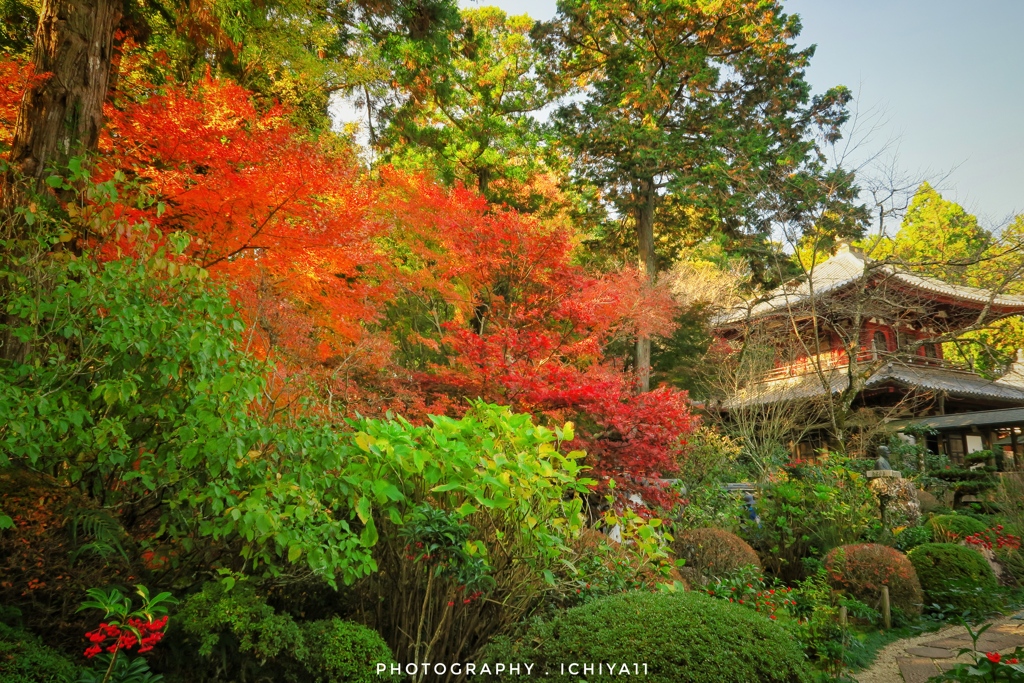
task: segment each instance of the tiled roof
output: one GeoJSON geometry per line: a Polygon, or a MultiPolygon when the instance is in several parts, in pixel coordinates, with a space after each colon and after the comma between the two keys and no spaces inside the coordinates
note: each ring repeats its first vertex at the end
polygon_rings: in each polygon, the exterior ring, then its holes
{"type": "Polygon", "coordinates": [[[973,426],[1006,426],[1016,424],[1024,424],[1024,408],[1009,408],[987,411],[978,411],[895,420],[887,424],[894,430],[904,429],[912,425],[925,427],[939,430],[948,429],[956,429],[973,426]]]}
{"type": "Polygon", "coordinates": [[[941,368],[927,367],[890,363],[868,380],[868,386],[891,382],[895,382],[908,386],[944,392],[953,396],[985,398],[1019,402],[1024,406],[1024,388],[1016,387],[1000,381],[991,381],[972,373],[941,368]]]}
{"type": "Polygon", "coordinates": [[[821,376],[815,373],[807,373],[768,381],[751,383],[723,402],[723,407],[727,410],[738,407],[812,398],[829,394],[838,394],[848,386],[848,378],[843,369],[832,369],[824,371],[821,376]]]}
{"type": "MultiPolygon", "coordinates": [[[[1024,405],[1024,386],[1018,386],[998,380],[991,381],[970,372],[933,367],[888,363],[877,371],[866,382],[867,388],[889,384],[896,384],[911,388],[919,388],[939,392],[958,397],[988,399],[1024,405]]],[[[763,382],[752,383],[723,403],[725,409],[749,405],[804,399],[838,393],[850,386],[846,367],[838,367],[826,371],[820,375],[812,373],[763,382]]]]}
{"type": "MultiPolygon", "coordinates": [[[[812,294],[816,297],[841,289],[862,277],[872,260],[848,248],[840,248],[835,255],[814,267],[809,278],[795,279],[773,290],[766,297],[730,309],[713,320],[713,325],[721,327],[740,322],[744,320],[788,311],[799,306],[810,299],[812,294]]],[[[979,305],[991,303],[996,306],[1024,312],[1024,297],[1007,295],[994,295],[990,290],[950,284],[936,278],[918,275],[887,264],[878,266],[874,270],[879,276],[921,291],[979,305]]]]}

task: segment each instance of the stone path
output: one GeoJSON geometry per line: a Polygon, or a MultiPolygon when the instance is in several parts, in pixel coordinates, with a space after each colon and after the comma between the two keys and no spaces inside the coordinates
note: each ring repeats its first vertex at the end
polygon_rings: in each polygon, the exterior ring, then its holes
{"type": "MultiPolygon", "coordinates": [[[[924,683],[930,678],[953,667],[959,661],[969,661],[969,654],[958,660],[956,655],[960,649],[972,647],[970,638],[963,626],[951,626],[938,632],[895,642],[887,646],[880,652],[873,665],[856,676],[858,683],[924,683]]],[[[977,646],[980,651],[1007,654],[1019,646],[1024,646],[1024,612],[1016,615],[992,621],[992,625],[980,638],[977,646]]]]}

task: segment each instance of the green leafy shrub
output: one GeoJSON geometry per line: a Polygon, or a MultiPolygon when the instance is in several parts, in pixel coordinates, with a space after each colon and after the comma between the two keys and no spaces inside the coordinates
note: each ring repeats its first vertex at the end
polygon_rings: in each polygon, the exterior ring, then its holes
{"type": "Polygon", "coordinates": [[[13,628],[0,621],[0,683],[74,683],[79,675],[79,669],[69,659],[59,652],[47,646],[37,637],[25,631],[13,628]]]}
{"type": "Polygon", "coordinates": [[[933,541],[933,535],[930,527],[926,526],[913,526],[904,528],[895,533],[893,541],[894,547],[901,551],[906,552],[913,548],[925,543],[929,543],[933,541]]]}
{"type": "Polygon", "coordinates": [[[676,558],[685,560],[684,567],[692,570],[696,576],[707,579],[725,576],[743,567],[752,565],[761,570],[761,563],[756,553],[751,546],[738,536],[725,530],[713,528],[705,528],[678,532],[671,545],[676,558]]]}
{"type": "Polygon", "coordinates": [[[779,621],[801,645],[808,657],[822,671],[830,677],[823,680],[845,680],[845,676],[857,653],[858,641],[848,624],[842,624],[839,618],[840,608],[846,607],[850,618],[865,622],[876,623],[880,613],[854,598],[834,591],[829,582],[828,574],[822,562],[810,561],[808,569],[808,576],[791,587],[784,589],[783,603],[790,618],[779,621]]]}
{"type": "Polygon", "coordinates": [[[354,432],[337,454],[348,476],[359,484],[359,519],[373,525],[381,540],[373,553],[378,569],[357,586],[359,593],[381,601],[375,625],[402,662],[472,660],[481,647],[498,631],[517,622],[557,588],[554,573],[564,567],[570,543],[584,528],[583,499],[589,492],[582,477],[581,451],[562,452],[564,443],[573,439],[573,424],[551,429],[534,424],[530,415],[512,413],[508,408],[476,402],[461,420],[434,415],[428,425],[414,425],[401,419],[351,421],[354,432]],[[388,485],[375,485],[384,476],[388,485]]]}
{"type": "Polygon", "coordinates": [[[76,260],[41,255],[23,268],[1,274],[18,284],[0,290],[0,308],[8,311],[14,334],[29,348],[25,360],[0,364],[0,467],[12,466],[51,476],[61,488],[75,487],[101,498],[109,511],[146,497],[149,519],[134,521],[145,528],[160,528],[163,544],[194,543],[197,535],[236,548],[254,570],[278,576],[300,561],[318,574],[351,582],[373,571],[371,546],[336,509],[355,515],[355,501],[340,491],[342,477],[322,477],[323,471],[337,468],[338,427],[309,420],[269,428],[252,408],[265,386],[264,366],[245,355],[238,312],[221,286],[212,284],[204,270],[179,262],[188,238],[174,234],[167,239],[174,245],[136,259],[102,261],[88,254],[76,260]]]}
{"type": "MultiPolygon", "coordinates": [[[[659,593],[630,592],[600,599],[563,612],[546,622],[536,622],[520,639],[498,638],[485,652],[484,660],[490,662],[522,662],[535,664],[532,677],[505,676],[500,680],[534,680],[538,672],[549,674],[545,680],[558,681],[580,680],[579,676],[562,669],[563,664],[575,662],[648,663],[648,673],[643,679],[652,683],[746,683],[750,681],[797,683],[810,680],[804,656],[795,640],[782,628],[768,619],[746,608],[694,592],[659,593]]],[[[621,676],[596,673],[586,676],[586,680],[595,683],[619,680],[621,676]]]]}
{"type": "Polygon", "coordinates": [[[652,589],[658,584],[684,580],[680,573],[669,566],[665,567],[637,552],[635,545],[616,542],[597,530],[587,528],[570,543],[571,559],[561,570],[555,572],[561,593],[553,595],[551,602],[560,607],[571,607],[595,598],[630,590],[652,589]]]}
{"type": "Polygon", "coordinates": [[[790,582],[805,577],[805,558],[821,558],[834,547],[859,541],[877,518],[877,508],[865,478],[840,462],[809,466],[793,466],[785,468],[781,480],[764,489],[758,500],[758,510],[762,523],[760,527],[746,526],[740,533],[759,553],[766,573],[790,582]]]}
{"type": "Polygon", "coordinates": [[[223,582],[205,584],[202,590],[187,599],[176,619],[182,626],[185,648],[200,655],[175,663],[183,669],[179,672],[194,681],[261,680],[328,683],[391,680],[388,676],[378,677],[373,665],[379,662],[391,664],[393,657],[385,642],[376,632],[361,625],[336,619],[326,619],[302,623],[296,622],[291,615],[276,612],[251,585],[242,581],[227,591],[223,582]]]}
{"type": "Polygon", "coordinates": [[[293,652],[300,658],[305,656],[302,633],[298,625],[290,615],[277,613],[249,583],[241,582],[228,589],[223,582],[206,583],[201,591],[189,597],[183,604],[177,618],[187,636],[197,641],[198,653],[201,657],[215,656],[222,661],[232,657],[227,650],[236,649],[238,653],[262,660],[271,660],[283,652],[293,652]]]}
{"type": "Polygon", "coordinates": [[[931,543],[919,546],[910,551],[908,556],[915,569],[924,592],[926,605],[936,605],[943,609],[947,605],[957,610],[981,614],[991,610],[995,603],[993,593],[998,587],[996,578],[987,561],[975,550],[953,543],[931,543]]]}
{"type": "Polygon", "coordinates": [[[392,664],[393,660],[391,651],[378,633],[362,625],[337,619],[311,621],[301,626],[307,655],[303,662],[311,678],[304,679],[321,683],[368,683],[393,679],[376,674],[376,663],[392,664]]]}
{"type": "Polygon", "coordinates": [[[935,540],[941,542],[953,542],[961,540],[968,536],[985,532],[988,527],[984,522],[969,516],[953,514],[949,515],[936,515],[929,519],[926,525],[931,531],[935,540]]]}
{"type": "Polygon", "coordinates": [[[888,586],[892,605],[898,607],[909,615],[920,615],[923,602],[922,590],[914,566],[906,556],[894,549],[879,544],[858,544],[836,547],[827,556],[825,564],[831,586],[868,605],[875,605],[880,601],[881,586],[888,586]]]}
{"type": "Polygon", "coordinates": [[[143,657],[134,657],[120,652],[115,660],[111,654],[98,655],[92,660],[95,668],[83,670],[76,683],[163,683],[164,679],[163,675],[153,673],[150,669],[148,661],[143,657]]]}

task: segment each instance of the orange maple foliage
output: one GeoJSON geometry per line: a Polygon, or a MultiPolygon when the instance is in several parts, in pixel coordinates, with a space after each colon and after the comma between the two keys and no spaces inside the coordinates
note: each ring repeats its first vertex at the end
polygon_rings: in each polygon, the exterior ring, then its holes
{"type": "Polygon", "coordinates": [[[34,71],[32,64],[21,58],[7,57],[0,60],[0,149],[8,149],[12,143],[15,126],[23,95],[34,79],[33,75],[34,71]]]}
{"type": "Polygon", "coordinates": [[[118,169],[144,181],[162,204],[149,220],[162,231],[184,231],[193,236],[188,256],[216,276],[231,282],[249,323],[253,351],[285,361],[278,369],[285,374],[301,366],[316,367],[348,353],[365,338],[365,324],[374,320],[388,285],[369,275],[379,272],[379,256],[373,244],[375,224],[364,220],[372,198],[372,186],[363,176],[349,148],[330,139],[312,140],[289,122],[282,107],[258,110],[249,92],[232,82],[208,77],[193,90],[173,86],[142,103],[108,109],[109,124],[101,144],[107,174],[118,169]]]}
{"type": "Polygon", "coordinates": [[[661,484],[685,454],[685,436],[696,426],[684,393],[666,388],[637,396],[634,378],[603,356],[611,341],[632,339],[637,333],[664,334],[671,332],[675,305],[665,288],[647,286],[645,277],[631,268],[608,274],[591,274],[573,263],[574,237],[566,230],[545,225],[528,216],[490,206],[479,196],[461,187],[446,191],[424,178],[386,174],[388,199],[377,211],[386,226],[399,300],[419,307],[420,317],[433,323],[419,327],[401,325],[392,331],[407,335],[395,343],[407,347],[407,356],[425,360],[411,377],[429,408],[457,414],[465,408],[464,397],[480,397],[539,415],[553,422],[575,419],[594,474],[604,487],[614,477],[624,492],[641,492],[646,502],[668,505],[672,498],[661,484]]]}
{"type": "MultiPolygon", "coordinates": [[[[361,168],[350,147],[330,136],[313,139],[289,122],[283,107],[259,108],[247,91],[232,82],[208,77],[193,88],[169,85],[145,100],[108,107],[109,124],[102,139],[96,174],[101,180],[122,172],[130,183],[141,183],[157,201],[148,207],[116,206],[117,235],[95,244],[109,259],[131,247],[132,227],[145,219],[153,228],[146,236],[150,246],[174,230],[192,236],[187,257],[229,286],[246,322],[249,350],[272,361],[273,389],[289,402],[302,395],[315,399],[304,406],[338,416],[380,414],[392,408],[417,421],[432,413],[460,414],[473,397],[506,404],[550,422],[576,421],[578,438],[603,491],[613,477],[621,493],[640,492],[648,504],[670,505],[674,499],[662,484],[686,454],[686,437],[696,425],[684,393],[667,387],[638,395],[635,379],[606,348],[639,335],[669,334],[676,305],[665,288],[651,287],[634,268],[610,273],[590,273],[573,261],[578,242],[571,229],[492,205],[465,187],[444,188],[426,177],[383,168],[373,177],[361,168]]],[[[3,66],[13,75],[22,67],[3,66]]]]}

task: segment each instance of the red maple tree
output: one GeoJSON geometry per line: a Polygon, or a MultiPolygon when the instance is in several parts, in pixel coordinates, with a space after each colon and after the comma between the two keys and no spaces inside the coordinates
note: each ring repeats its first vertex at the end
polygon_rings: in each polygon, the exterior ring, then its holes
{"type": "MultiPolygon", "coordinates": [[[[290,122],[282,106],[259,107],[250,93],[233,82],[208,77],[194,87],[167,85],[142,100],[110,105],[95,176],[101,179],[117,176],[144,187],[155,201],[141,208],[128,202],[116,208],[124,227],[115,235],[91,236],[93,245],[109,259],[132,248],[132,227],[147,222],[146,245],[159,244],[169,232],[186,232],[191,238],[186,257],[229,286],[247,324],[248,350],[271,361],[275,397],[294,406],[297,396],[313,398],[302,407],[341,417],[357,411],[370,416],[394,409],[417,421],[432,413],[459,414],[477,397],[532,413],[549,423],[572,420],[577,424],[575,448],[583,447],[602,491],[613,478],[624,496],[639,492],[646,504],[670,506],[675,498],[664,485],[686,453],[686,438],[696,425],[684,392],[665,387],[638,394],[634,375],[606,350],[641,335],[668,334],[675,309],[671,296],[630,267],[609,273],[589,272],[575,260],[579,240],[571,230],[495,205],[465,187],[445,188],[426,177],[383,167],[372,174],[363,169],[350,146],[330,135],[315,138],[290,122]]],[[[15,111],[11,84],[29,77],[22,64],[3,62],[6,90],[0,87],[0,117],[15,111]]]]}

